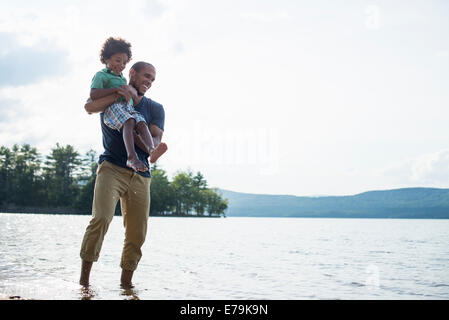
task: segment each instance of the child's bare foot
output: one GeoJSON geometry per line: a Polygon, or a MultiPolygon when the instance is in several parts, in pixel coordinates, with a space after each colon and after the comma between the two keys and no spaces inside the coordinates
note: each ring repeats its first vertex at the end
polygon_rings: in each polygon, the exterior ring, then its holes
{"type": "Polygon", "coordinates": [[[162,142],[151,152],[150,163],[155,163],[161,155],[165,153],[166,152],[168,148],[166,144],[163,142],[162,142]]]}
{"type": "Polygon", "coordinates": [[[139,171],[144,172],[148,170],[148,169],[145,164],[136,157],[131,157],[133,158],[128,158],[126,165],[131,168],[135,171],[139,171]]]}

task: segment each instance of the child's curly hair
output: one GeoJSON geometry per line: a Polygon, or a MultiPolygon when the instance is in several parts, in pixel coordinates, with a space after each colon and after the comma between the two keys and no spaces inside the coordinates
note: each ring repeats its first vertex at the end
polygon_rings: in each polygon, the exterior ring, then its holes
{"type": "Polygon", "coordinates": [[[132,56],[131,49],[131,44],[125,40],[121,38],[119,38],[109,37],[104,43],[102,46],[100,53],[100,59],[103,64],[106,64],[106,59],[108,59],[113,55],[117,53],[123,53],[127,54],[128,57],[128,61],[130,61],[132,56]]]}

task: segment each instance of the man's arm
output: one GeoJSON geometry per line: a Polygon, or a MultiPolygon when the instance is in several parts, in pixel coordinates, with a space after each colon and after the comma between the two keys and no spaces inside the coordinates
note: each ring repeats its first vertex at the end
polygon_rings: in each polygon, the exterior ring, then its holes
{"type": "Polygon", "coordinates": [[[154,145],[155,147],[160,144],[163,134],[164,131],[157,126],[158,125],[150,124],[149,129],[151,134],[153,138],[154,145]]]}
{"type": "Polygon", "coordinates": [[[96,100],[92,100],[91,98],[88,99],[84,107],[86,111],[88,114],[105,112],[104,111],[105,109],[116,101],[120,96],[119,94],[113,94],[96,100]]]}
{"type": "Polygon", "coordinates": [[[155,101],[151,100],[150,109],[151,118],[150,120],[149,129],[152,136],[155,147],[157,147],[161,142],[164,130],[165,116],[165,112],[163,106],[155,101]]]}
{"type": "Polygon", "coordinates": [[[130,93],[124,89],[120,87],[121,88],[115,88],[116,92],[116,93],[97,99],[95,99],[89,98],[86,103],[84,107],[86,111],[90,114],[95,113],[99,113],[103,112],[106,108],[112,104],[121,96],[125,96],[130,93]]]}

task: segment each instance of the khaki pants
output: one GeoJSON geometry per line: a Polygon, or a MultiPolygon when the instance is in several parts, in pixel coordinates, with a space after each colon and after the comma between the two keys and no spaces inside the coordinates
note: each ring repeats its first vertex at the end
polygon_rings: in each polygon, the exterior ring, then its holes
{"type": "Polygon", "coordinates": [[[112,220],[117,202],[120,198],[121,208],[125,230],[125,238],[121,261],[120,265],[122,269],[134,271],[136,269],[142,255],[141,248],[145,240],[147,231],[147,220],[149,215],[150,201],[150,188],[151,178],[142,177],[133,171],[115,165],[107,161],[103,161],[98,168],[95,185],[92,209],[92,218],[86,229],[81,248],[80,255],[83,260],[88,261],[96,261],[98,260],[104,237],[112,220]]]}

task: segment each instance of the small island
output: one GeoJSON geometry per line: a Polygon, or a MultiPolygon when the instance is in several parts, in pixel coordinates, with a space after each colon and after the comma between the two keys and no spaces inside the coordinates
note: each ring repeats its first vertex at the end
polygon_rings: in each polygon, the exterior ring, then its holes
{"type": "MultiPolygon", "coordinates": [[[[37,149],[27,144],[20,145],[15,144],[12,148],[0,146],[0,212],[21,213],[76,214],[83,214],[90,215],[97,169],[98,165],[96,152],[91,150],[82,156],[71,145],[61,146],[57,143],[49,155],[44,157],[38,153],[37,149]]],[[[225,217],[228,206],[228,201],[222,197],[221,192],[215,188],[209,188],[206,180],[199,170],[195,175],[191,170],[178,171],[170,182],[164,170],[155,165],[151,169],[152,176],[150,216],[185,217],[225,217]]],[[[116,215],[121,214],[119,202],[116,208],[116,215]]]]}

